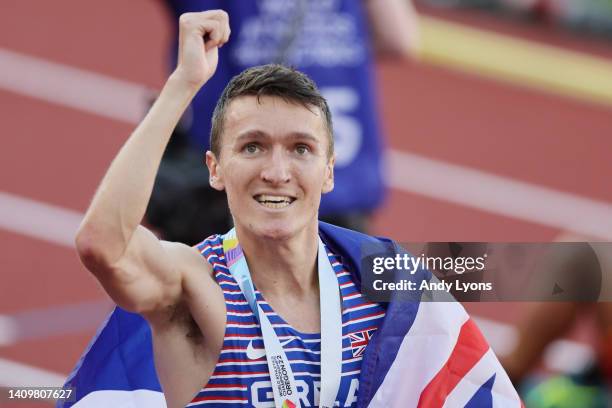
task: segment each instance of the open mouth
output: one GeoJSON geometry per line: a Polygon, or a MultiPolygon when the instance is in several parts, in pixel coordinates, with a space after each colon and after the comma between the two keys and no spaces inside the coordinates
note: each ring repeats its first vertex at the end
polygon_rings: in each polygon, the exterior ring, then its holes
{"type": "Polygon", "coordinates": [[[284,208],[290,205],[295,201],[295,197],[275,195],[260,194],[254,196],[254,199],[262,205],[268,208],[273,209],[279,209],[284,208]]]}

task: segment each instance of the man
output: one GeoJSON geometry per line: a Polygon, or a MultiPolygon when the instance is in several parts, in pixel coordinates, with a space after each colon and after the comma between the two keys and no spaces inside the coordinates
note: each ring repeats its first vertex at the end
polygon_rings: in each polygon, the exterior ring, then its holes
{"type": "MultiPolygon", "coordinates": [[[[230,35],[227,14],[219,10],[181,15],[178,64],[153,107],[119,152],[103,180],[82,223],[75,242],[82,261],[118,305],[146,317],[152,336],[157,375],[168,407],[245,405],[260,407],[403,406],[414,398],[422,406],[433,406],[447,399],[476,403],[500,394],[505,406],[516,406],[516,395],[479,332],[460,306],[393,302],[384,310],[379,304],[366,301],[359,290],[359,252],[361,243],[379,243],[377,239],[318,223],[320,196],[334,188],[334,161],[331,117],[326,103],[307,76],[276,64],[250,69],[232,80],[216,106],[211,137],[211,151],[205,155],[213,188],[226,191],[236,229],[223,236],[213,236],[194,248],[181,244],[161,241],[139,224],[145,211],[159,163],[172,130],[195,93],[215,73],[219,51],[230,35]],[[417,336],[402,340],[412,326],[417,336]],[[464,374],[467,392],[457,385],[464,374]],[[416,357],[406,358],[405,353],[417,352],[416,357]],[[478,383],[467,374],[478,373],[478,383]],[[435,338],[425,333],[434,327],[435,338]]],[[[67,383],[75,386],[79,406],[111,406],[118,403],[134,406],[161,406],[156,396],[137,394],[143,390],[159,389],[148,362],[149,332],[130,315],[117,308],[67,383]],[[133,395],[115,394],[116,399],[98,398],[101,389],[133,391],[133,395]],[[96,380],[82,380],[85,371],[96,380]]],[[[427,280],[432,275],[420,270],[414,278],[427,280]]]]}
{"type": "MultiPolygon", "coordinates": [[[[154,338],[156,367],[169,407],[187,405],[217,370],[220,353],[231,350],[223,345],[232,337],[226,333],[231,325],[226,323],[226,305],[232,301],[213,274],[214,268],[203,259],[197,248],[157,240],[154,235],[139,224],[143,216],[161,156],[176,122],[195,93],[215,72],[219,48],[229,39],[228,15],[220,10],[181,16],[179,62],[152,109],[124,146],[109,169],[85,217],[76,240],[78,251],[84,264],[99,280],[116,303],[128,310],[142,314],[150,324],[154,338]],[[189,330],[195,330],[196,336],[186,335],[189,330]]],[[[305,76],[281,66],[264,66],[243,74],[234,80],[218,105],[213,125],[211,150],[206,156],[212,187],[226,191],[240,244],[247,258],[254,283],[277,314],[299,333],[320,333],[319,291],[316,260],[319,249],[317,216],[321,194],[332,190],[334,162],[330,112],[325,101],[305,76]]],[[[360,304],[353,306],[374,309],[376,318],[385,314],[379,306],[360,304]]],[[[313,389],[305,398],[315,405],[313,389]]],[[[245,391],[232,396],[238,399],[249,393],[245,391]]],[[[222,243],[211,239],[209,248],[222,243]]],[[[372,317],[369,327],[374,328],[376,323],[372,317]]],[[[346,397],[355,400],[354,392],[346,397]]]]}

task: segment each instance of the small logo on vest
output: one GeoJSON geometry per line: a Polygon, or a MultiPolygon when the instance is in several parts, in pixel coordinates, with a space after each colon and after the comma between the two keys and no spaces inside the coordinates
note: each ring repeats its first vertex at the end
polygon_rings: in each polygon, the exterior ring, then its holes
{"type": "Polygon", "coordinates": [[[362,356],[368,343],[372,336],[375,329],[369,329],[371,330],[366,330],[349,334],[349,338],[351,343],[351,348],[353,357],[357,357],[362,356]]]}

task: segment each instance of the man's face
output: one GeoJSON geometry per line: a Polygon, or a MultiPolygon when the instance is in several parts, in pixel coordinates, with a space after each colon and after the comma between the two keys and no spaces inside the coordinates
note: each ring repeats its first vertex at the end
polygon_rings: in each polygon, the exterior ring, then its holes
{"type": "Polygon", "coordinates": [[[229,205],[236,225],[246,229],[258,236],[276,239],[288,238],[310,226],[316,226],[321,194],[333,190],[333,158],[328,158],[328,135],[320,110],[285,101],[279,97],[263,96],[259,100],[254,96],[243,96],[232,101],[227,108],[221,144],[220,157],[215,157],[211,152],[207,152],[207,163],[211,177],[211,185],[217,189],[226,191],[229,205]]]}

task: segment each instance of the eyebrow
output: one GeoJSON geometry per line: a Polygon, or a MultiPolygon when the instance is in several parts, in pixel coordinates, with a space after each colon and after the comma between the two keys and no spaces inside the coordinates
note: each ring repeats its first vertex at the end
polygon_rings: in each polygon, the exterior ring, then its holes
{"type": "MultiPolygon", "coordinates": [[[[266,133],[259,130],[250,130],[241,134],[235,139],[236,143],[240,143],[247,140],[267,139],[271,137],[266,133]]],[[[286,137],[292,140],[307,140],[318,145],[319,141],[316,137],[309,133],[301,132],[293,132],[286,137]]]]}

